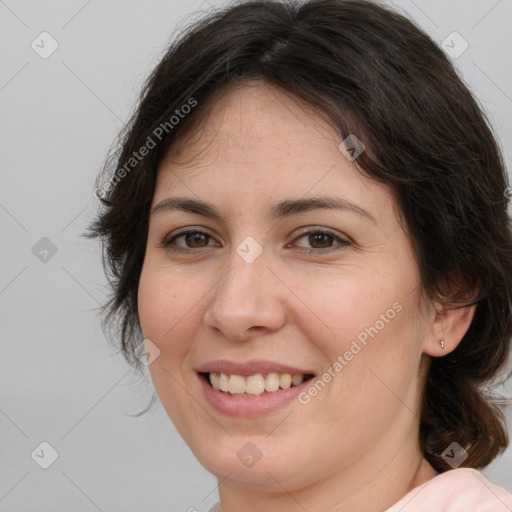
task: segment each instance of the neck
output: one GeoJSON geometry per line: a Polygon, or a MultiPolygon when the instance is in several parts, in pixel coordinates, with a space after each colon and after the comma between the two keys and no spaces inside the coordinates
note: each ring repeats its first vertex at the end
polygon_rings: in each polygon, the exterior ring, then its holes
{"type": "Polygon", "coordinates": [[[368,453],[361,461],[305,488],[292,489],[274,479],[272,490],[262,491],[240,486],[227,480],[219,481],[219,493],[222,512],[254,512],[264,510],[268,512],[279,512],[303,509],[313,512],[323,512],[327,510],[335,512],[380,512],[389,508],[411,490],[434,477],[438,474],[423,457],[422,453],[417,449],[415,456],[411,458],[411,446],[405,441],[401,448],[383,464],[378,468],[368,466],[365,459],[374,460],[387,460],[375,458],[375,453],[368,453]]]}

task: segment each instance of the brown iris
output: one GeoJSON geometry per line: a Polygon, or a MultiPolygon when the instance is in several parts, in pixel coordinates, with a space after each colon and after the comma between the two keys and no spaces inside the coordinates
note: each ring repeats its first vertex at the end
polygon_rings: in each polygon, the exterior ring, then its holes
{"type": "Polygon", "coordinates": [[[321,249],[330,247],[332,242],[333,237],[330,235],[326,233],[317,233],[309,235],[308,239],[310,244],[315,248],[321,249]],[[321,247],[315,246],[315,242],[319,242],[321,245],[321,247]]]}

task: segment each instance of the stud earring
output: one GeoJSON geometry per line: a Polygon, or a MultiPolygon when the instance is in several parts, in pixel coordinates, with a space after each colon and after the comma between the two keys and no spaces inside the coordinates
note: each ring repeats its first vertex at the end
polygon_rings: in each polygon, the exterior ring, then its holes
{"type": "Polygon", "coordinates": [[[440,342],[441,348],[444,349],[445,343],[444,345],[444,340],[441,339],[440,342]]]}

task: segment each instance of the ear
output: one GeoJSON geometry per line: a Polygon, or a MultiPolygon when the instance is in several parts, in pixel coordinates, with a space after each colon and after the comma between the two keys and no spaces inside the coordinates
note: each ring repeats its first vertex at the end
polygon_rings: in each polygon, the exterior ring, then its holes
{"type": "Polygon", "coordinates": [[[445,307],[436,306],[429,335],[425,337],[423,347],[424,353],[434,357],[441,357],[451,352],[457,347],[469,328],[474,316],[476,305],[449,309],[445,307]]]}

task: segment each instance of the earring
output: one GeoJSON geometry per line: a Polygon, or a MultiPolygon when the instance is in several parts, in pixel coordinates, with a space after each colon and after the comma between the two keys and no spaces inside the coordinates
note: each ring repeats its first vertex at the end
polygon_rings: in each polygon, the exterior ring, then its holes
{"type": "Polygon", "coordinates": [[[441,348],[444,349],[444,340],[441,339],[440,342],[441,348]]]}

